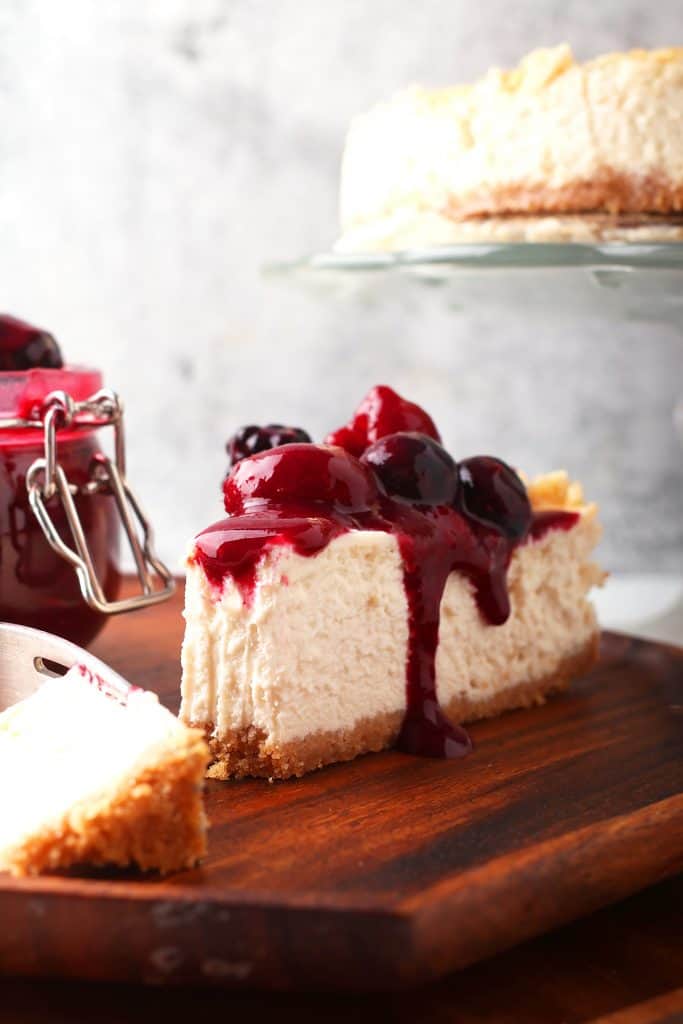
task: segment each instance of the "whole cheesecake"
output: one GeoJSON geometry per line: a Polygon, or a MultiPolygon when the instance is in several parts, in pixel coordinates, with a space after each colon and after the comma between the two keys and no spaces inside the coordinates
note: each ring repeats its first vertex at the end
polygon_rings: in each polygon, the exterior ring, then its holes
{"type": "Polygon", "coordinates": [[[340,204],[342,236],[337,246],[342,251],[387,250],[463,242],[492,241],[670,241],[683,238],[683,48],[608,54],[583,64],[576,62],[568,45],[531,52],[513,71],[494,69],[473,85],[439,89],[409,88],[354,119],[347,137],[342,166],[340,204]]]}
{"type": "Polygon", "coordinates": [[[181,719],[206,731],[213,761],[209,774],[220,778],[249,775],[283,778],[394,745],[411,754],[456,758],[470,751],[469,739],[459,723],[542,702],[595,661],[599,629],[587,593],[604,575],[590,558],[600,533],[595,506],[584,502],[580,487],[558,472],[526,485],[503,461],[487,456],[455,462],[441,446],[435,425],[424,411],[383,386],[370,391],[351,422],[318,446],[275,431],[279,447],[258,446],[258,428],[247,428],[250,446],[238,456],[224,487],[228,518],[208,528],[194,541],[187,568],[181,719]]]}

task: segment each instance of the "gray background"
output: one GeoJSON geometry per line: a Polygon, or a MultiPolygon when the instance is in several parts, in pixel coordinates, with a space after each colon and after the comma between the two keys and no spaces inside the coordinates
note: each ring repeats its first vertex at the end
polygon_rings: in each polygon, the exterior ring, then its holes
{"type": "Polygon", "coordinates": [[[607,531],[602,557],[616,569],[680,569],[683,561],[681,522],[683,457],[670,422],[683,383],[683,340],[677,327],[590,315],[574,318],[563,304],[531,313],[508,286],[502,301],[495,286],[454,311],[430,289],[372,290],[365,297],[311,292],[296,282],[263,278],[260,265],[328,247],[335,238],[338,165],[349,117],[407,83],[445,84],[479,75],[492,63],[511,65],[530,48],[568,40],[582,59],[615,48],[683,43],[680,0],[579,2],[487,0],[287,0],[282,2],[5,0],[0,5],[0,306],[53,328],[72,361],[97,362],[128,403],[131,476],[154,520],[163,554],[177,566],[190,536],[218,514],[224,438],[241,422],[274,419],[306,426],[318,436],[347,417],[368,385],[389,382],[429,407],[456,456],[491,450],[531,472],[562,465],[583,479],[591,496],[602,502],[607,531]]]}

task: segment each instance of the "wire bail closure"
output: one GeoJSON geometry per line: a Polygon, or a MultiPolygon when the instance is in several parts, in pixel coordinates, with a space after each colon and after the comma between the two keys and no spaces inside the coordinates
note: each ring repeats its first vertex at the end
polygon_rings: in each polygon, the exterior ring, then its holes
{"type": "Polygon", "coordinates": [[[54,391],[47,396],[42,406],[42,419],[30,419],[14,424],[43,429],[44,457],[36,459],[27,470],[26,483],[30,505],[52,549],[75,569],[83,598],[90,607],[103,614],[117,614],[156,604],[170,597],[176,586],[171,572],[155,555],[152,528],[126,479],[125,447],[123,425],[123,406],[116,393],[103,388],[84,401],[76,402],[66,391],[54,391]],[[108,601],[97,576],[74,498],[77,493],[93,495],[98,493],[113,495],[129,542],[142,592],[117,601],[108,601]],[[80,485],[71,483],[58,460],[57,433],[60,429],[96,429],[112,425],[114,432],[114,459],[99,451],[94,457],[89,481],[80,485]],[[74,548],[70,547],[58,533],[46,504],[55,497],[59,498],[72,534],[74,548]]]}

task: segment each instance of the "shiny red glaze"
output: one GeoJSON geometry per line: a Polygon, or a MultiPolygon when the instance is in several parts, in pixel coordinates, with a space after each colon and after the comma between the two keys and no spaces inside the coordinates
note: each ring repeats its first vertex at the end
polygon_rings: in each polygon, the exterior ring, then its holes
{"type": "Polygon", "coordinates": [[[579,522],[580,516],[578,512],[552,509],[534,511],[529,532],[529,539],[539,540],[549,532],[558,529],[567,531],[579,522]]]}
{"type": "MultiPolygon", "coordinates": [[[[74,569],[51,549],[29,505],[25,476],[33,460],[43,456],[42,431],[31,428],[0,430],[0,620],[15,622],[56,633],[82,645],[87,644],[105,624],[106,617],[90,609],[83,601],[74,569]]],[[[65,389],[76,399],[86,398],[101,387],[101,376],[97,371],[67,367],[63,370],[33,370],[26,373],[0,373],[0,419],[31,415],[50,391],[65,389]]],[[[115,598],[120,584],[118,565],[119,521],[113,498],[105,495],[77,495],[75,501],[98,576],[109,599],[115,598]]],[[[92,458],[101,449],[94,431],[58,431],[58,458],[70,481],[82,485],[87,481],[92,458]]],[[[74,543],[63,511],[57,498],[47,504],[61,537],[72,547],[74,543]]]]}
{"type": "Polygon", "coordinates": [[[315,555],[335,537],[353,527],[351,518],[312,506],[289,506],[285,508],[271,507],[264,503],[258,503],[242,514],[233,515],[210,526],[197,537],[194,558],[201,564],[208,579],[219,588],[227,575],[238,585],[245,604],[251,603],[255,587],[257,567],[266,550],[279,546],[288,546],[304,557],[315,555]]]}
{"type": "Polygon", "coordinates": [[[415,432],[424,434],[440,442],[440,435],[432,419],[420,406],[404,399],[388,386],[381,385],[372,388],[361,402],[349,423],[345,426],[329,434],[325,440],[327,444],[337,445],[358,457],[371,445],[383,437],[400,432],[415,432]]]}
{"type": "Polygon", "coordinates": [[[223,485],[225,509],[228,513],[239,514],[253,501],[266,501],[276,505],[290,502],[321,503],[338,512],[351,513],[368,509],[377,499],[377,487],[373,474],[355,458],[340,448],[296,442],[238,461],[223,485]]]}

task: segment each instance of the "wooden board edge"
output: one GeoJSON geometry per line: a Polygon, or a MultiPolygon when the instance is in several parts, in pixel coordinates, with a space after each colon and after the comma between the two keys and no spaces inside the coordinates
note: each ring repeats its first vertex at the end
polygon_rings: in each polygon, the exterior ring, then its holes
{"type": "Polygon", "coordinates": [[[121,898],[113,927],[102,927],[111,912],[111,893],[76,900],[68,893],[5,891],[2,903],[4,928],[0,934],[0,974],[282,990],[308,989],[362,991],[410,988],[444,975],[627,896],[683,869],[683,795],[679,795],[499,859],[391,908],[360,911],[356,908],[284,906],[215,900],[184,901],[121,898]],[[566,881],[561,891],[556,886],[558,863],[566,881]]]}
{"type": "Polygon", "coordinates": [[[130,983],[206,986],[270,990],[364,990],[396,988],[396,972],[409,950],[411,925],[408,917],[391,910],[364,910],[332,906],[320,907],[202,900],[177,903],[173,899],[122,898],[113,908],[111,893],[81,899],[57,891],[29,894],[18,889],[5,891],[1,904],[0,975],[130,983]]]}
{"type": "Polygon", "coordinates": [[[595,824],[504,857],[442,883],[401,906],[410,916],[414,928],[411,939],[413,983],[424,983],[488,957],[552,929],[568,923],[683,871],[683,792],[659,802],[595,824]],[[559,869],[565,882],[560,890],[555,883],[559,869]]]}
{"type": "Polygon", "coordinates": [[[683,986],[647,1000],[626,1007],[622,1009],[595,1019],[592,1024],[679,1024],[683,1019],[683,986]]]}

